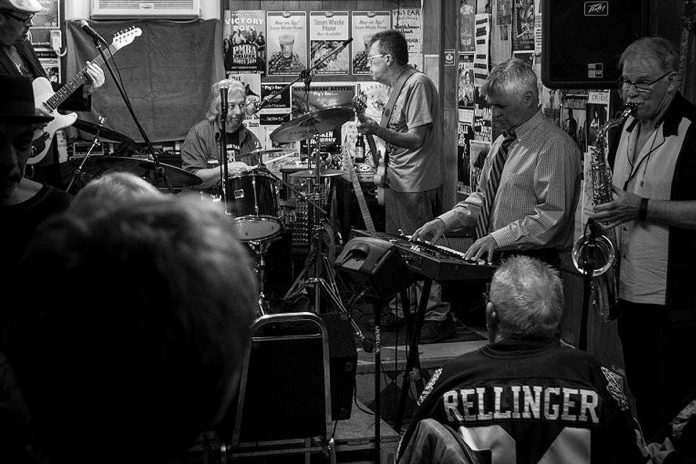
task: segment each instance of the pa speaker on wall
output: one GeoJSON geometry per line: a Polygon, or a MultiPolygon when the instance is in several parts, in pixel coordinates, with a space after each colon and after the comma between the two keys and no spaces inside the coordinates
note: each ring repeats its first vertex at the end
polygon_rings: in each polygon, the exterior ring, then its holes
{"type": "Polygon", "coordinates": [[[614,88],[620,75],[618,64],[621,53],[633,41],[647,34],[648,0],[615,0],[593,1],[571,0],[542,0],[542,81],[548,88],[614,88]]]}

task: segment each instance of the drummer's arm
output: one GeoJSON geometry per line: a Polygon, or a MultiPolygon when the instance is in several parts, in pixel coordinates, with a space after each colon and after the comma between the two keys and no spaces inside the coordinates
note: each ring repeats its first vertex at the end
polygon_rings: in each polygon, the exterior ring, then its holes
{"type": "MultiPolygon", "coordinates": [[[[207,189],[217,184],[220,180],[220,166],[214,166],[216,167],[206,168],[190,171],[195,174],[202,180],[201,184],[196,185],[195,188],[200,189],[207,189]]],[[[249,167],[244,162],[228,162],[228,173],[230,176],[247,171],[249,167]]]]}

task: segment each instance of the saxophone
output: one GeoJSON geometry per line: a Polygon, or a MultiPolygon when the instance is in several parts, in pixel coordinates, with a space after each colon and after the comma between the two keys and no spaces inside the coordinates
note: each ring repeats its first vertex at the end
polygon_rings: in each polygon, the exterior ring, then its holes
{"type": "MultiPolygon", "coordinates": [[[[599,313],[602,317],[609,320],[614,318],[613,309],[618,299],[619,264],[616,243],[616,234],[614,230],[603,232],[595,220],[589,219],[585,226],[585,232],[575,243],[572,250],[572,259],[574,267],[584,276],[591,274],[592,280],[592,295],[593,309],[599,313]]],[[[612,201],[612,174],[606,156],[606,135],[609,130],[624,123],[628,116],[635,112],[636,104],[627,104],[619,116],[606,122],[597,132],[590,155],[590,170],[592,190],[592,202],[594,206],[612,201]]]]}

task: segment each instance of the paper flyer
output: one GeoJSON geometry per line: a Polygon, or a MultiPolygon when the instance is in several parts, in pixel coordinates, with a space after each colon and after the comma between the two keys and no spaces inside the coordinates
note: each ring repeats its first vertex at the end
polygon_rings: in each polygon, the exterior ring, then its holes
{"type": "Polygon", "coordinates": [[[460,0],[459,17],[458,25],[459,29],[459,52],[475,52],[475,47],[474,33],[475,27],[475,4],[474,0],[460,0]]]}
{"type": "Polygon", "coordinates": [[[422,53],[423,30],[422,19],[422,13],[420,8],[404,8],[396,10],[392,10],[392,22],[394,29],[398,30],[403,33],[408,44],[408,49],[409,53],[422,53]]]}
{"type": "Polygon", "coordinates": [[[489,47],[490,25],[490,14],[476,14],[476,27],[475,31],[476,41],[476,49],[474,59],[474,68],[475,84],[477,87],[482,85],[488,75],[489,69],[489,47]]]}
{"type": "Polygon", "coordinates": [[[535,21],[534,0],[515,0],[515,9],[513,21],[513,50],[517,51],[524,50],[535,50],[534,37],[534,25],[535,21]]]}
{"type": "Polygon", "coordinates": [[[474,109],[474,78],[473,55],[460,55],[458,66],[458,108],[462,109],[467,108],[474,109]]]}
{"type": "MultiPolygon", "coordinates": [[[[224,66],[227,73],[254,72],[265,74],[266,64],[266,49],[265,12],[261,10],[240,10],[226,9],[224,12],[223,25],[224,66]]],[[[230,1],[230,6],[234,2],[230,1]]]]}
{"type": "Polygon", "coordinates": [[[297,75],[308,67],[307,50],[307,15],[305,11],[267,11],[267,72],[269,76],[276,75],[297,75]]]}
{"type": "Polygon", "coordinates": [[[227,79],[239,81],[245,86],[246,92],[246,101],[248,110],[247,115],[247,120],[252,119],[259,120],[259,115],[254,112],[254,105],[259,103],[261,99],[261,75],[257,73],[236,74],[231,73],[227,75],[227,79]]]}
{"type": "Polygon", "coordinates": [[[391,28],[391,16],[389,11],[353,11],[351,15],[351,36],[354,39],[351,45],[352,61],[352,74],[356,75],[363,74],[369,74],[369,64],[367,59],[370,43],[374,34],[391,28]]]}
{"type": "Polygon", "coordinates": [[[475,87],[474,98],[475,103],[474,116],[474,138],[477,140],[490,142],[493,140],[492,127],[492,113],[489,105],[486,99],[480,91],[480,87],[475,87]]]}
{"type": "MultiPolygon", "coordinates": [[[[610,90],[600,90],[598,91],[589,91],[586,112],[586,117],[588,122],[586,126],[588,150],[592,147],[596,146],[597,132],[608,120],[610,100],[610,90]]],[[[605,143],[607,142],[605,138],[605,143]]]]}
{"type": "Polygon", "coordinates": [[[61,23],[60,12],[60,0],[39,0],[42,9],[33,16],[32,23],[32,28],[59,28],[61,23]]]}
{"type": "MultiPolygon", "coordinates": [[[[324,57],[342,46],[349,37],[349,16],[348,11],[311,11],[309,25],[310,43],[310,67],[312,67],[324,57]]],[[[339,52],[331,56],[316,69],[315,73],[319,75],[324,74],[347,75],[349,71],[350,44],[339,52]]]]}
{"type": "Polygon", "coordinates": [[[580,93],[572,94],[568,93],[563,101],[561,114],[562,122],[561,127],[576,143],[581,153],[587,152],[586,114],[587,98],[587,93],[580,93]]]}
{"type": "Polygon", "coordinates": [[[470,142],[470,159],[469,168],[470,176],[469,183],[471,191],[476,191],[484,164],[490,150],[490,142],[472,139],[470,142]]]}

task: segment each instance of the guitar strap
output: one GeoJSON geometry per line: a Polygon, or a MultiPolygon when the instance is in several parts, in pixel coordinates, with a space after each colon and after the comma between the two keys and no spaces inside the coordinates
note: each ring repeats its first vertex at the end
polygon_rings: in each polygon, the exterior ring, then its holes
{"type": "Polygon", "coordinates": [[[392,91],[383,111],[380,126],[386,128],[391,118],[393,108],[397,99],[400,94],[403,87],[410,77],[418,71],[411,68],[406,68],[401,74],[394,85],[392,91]]]}

